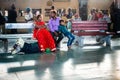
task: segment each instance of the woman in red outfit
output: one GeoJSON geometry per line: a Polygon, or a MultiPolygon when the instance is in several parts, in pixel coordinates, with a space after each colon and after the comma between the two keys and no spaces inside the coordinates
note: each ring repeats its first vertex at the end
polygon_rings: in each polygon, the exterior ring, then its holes
{"type": "Polygon", "coordinates": [[[42,19],[41,15],[38,15],[37,18],[38,19],[34,22],[35,26],[33,33],[33,38],[37,39],[38,40],[38,44],[42,52],[43,50],[43,52],[48,48],[52,49],[51,50],[51,51],[55,51],[56,50],[56,46],[55,45],[54,40],[51,35],[49,31],[46,29],[45,22],[42,21],[42,19]]]}
{"type": "Polygon", "coordinates": [[[37,18],[38,19],[34,22],[35,26],[34,30],[33,31],[33,38],[37,40],[37,42],[33,43],[28,43],[24,42],[24,40],[22,38],[18,39],[14,46],[13,45],[13,49],[11,51],[12,54],[15,54],[19,52],[30,53],[28,54],[33,53],[38,53],[42,51],[43,53],[48,47],[51,51],[55,51],[56,49],[55,43],[54,42],[54,38],[53,40],[52,36],[48,30],[46,29],[45,24],[42,20],[41,15],[38,15],[37,18]]]}

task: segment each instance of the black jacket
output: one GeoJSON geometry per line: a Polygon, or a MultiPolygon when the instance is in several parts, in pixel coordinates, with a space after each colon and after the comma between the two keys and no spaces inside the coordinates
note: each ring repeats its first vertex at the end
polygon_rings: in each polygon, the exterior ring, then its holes
{"type": "Polygon", "coordinates": [[[5,24],[5,20],[4,16],[1,15],[1,12],[0,14],[0,25],[1,25],[5,24]]]}
{"type": "Polygon", "coordinates": [[[12,9],[8,11],[8,23],[16,23],[17,21],[16,20],[17,16],[17,12],[14,10],[12,9]]]}

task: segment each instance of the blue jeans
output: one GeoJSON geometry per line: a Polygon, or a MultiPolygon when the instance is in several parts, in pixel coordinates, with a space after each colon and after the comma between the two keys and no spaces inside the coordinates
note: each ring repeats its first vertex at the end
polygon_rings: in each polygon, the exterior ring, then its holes
{"type": "Polygon", "coordinates": [[[75,38],[71,33],[69,33],[65,36],[69,39],[68,40],[67,46],[71,46],[75,38]]]}

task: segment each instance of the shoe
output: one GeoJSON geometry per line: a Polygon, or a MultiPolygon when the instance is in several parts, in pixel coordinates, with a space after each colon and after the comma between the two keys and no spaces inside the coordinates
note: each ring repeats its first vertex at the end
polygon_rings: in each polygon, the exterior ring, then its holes
{"type": "Polygon", "coordinates": [[[55,52],[56,50],[56,48],[51,49],[52,52],[55,52]]]}
{"type": "Polygon", "coordinates": [[[41,52],[45,52],[45,49],[41,49],[41,52]]]}
{"type": "Polygon", "coordinates": [[[107,48],[108,47],[112,46],[110,44],[106,44],[107,48]]]}
{"type": "Polygon", "coordinates": [[[71,46],[68,46],[68,49],[71,49],[71,46]]]}
{"type": "Polygon", "coordinates": [[[19,38],[16,42],[11,50],[12,55],[13,54],[17,54],[16,53],[20,52],[21,48],[23,48],[25,42],[24,41],[22,38],[19,38]]]}
{"type": "Polygon", "coordinates": [[[13,49],[11,51],[12,54],[18,54],[16,53],[20,52],[21,49],[19,45],[17,44],[16,43],[13,47],[13,49]]]}

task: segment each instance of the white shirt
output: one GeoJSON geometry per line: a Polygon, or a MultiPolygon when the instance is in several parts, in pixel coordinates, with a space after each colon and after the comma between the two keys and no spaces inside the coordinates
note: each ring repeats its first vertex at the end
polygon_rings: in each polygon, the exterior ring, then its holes
{"type": "Polygon", "coordinates": [[[6,9],[5,11],[5,15],[7,18],[8,15],[8,11],[6,9]]]}
{"type": "Polygon", "coordinates": [[[36,16],[40,15],[40,11],[36,11],[36,16]]]}
{"type": "MultiPolygon", "coordinates": [[[[33,15],[31,11],[30,13],[26,13],[25,15],[25,19],[28,20],[29,20],[33,18],[33,15]]],[[[30,21],[28,21],[28,22],[29,22],[30,21]]]]}
{"type": "Polygon", "coordinates": [[[89,14],[88,17],[88,19],[86,20],[91,21],[93,19],[93,15],[89,14]]]}

